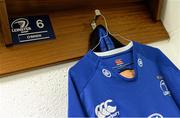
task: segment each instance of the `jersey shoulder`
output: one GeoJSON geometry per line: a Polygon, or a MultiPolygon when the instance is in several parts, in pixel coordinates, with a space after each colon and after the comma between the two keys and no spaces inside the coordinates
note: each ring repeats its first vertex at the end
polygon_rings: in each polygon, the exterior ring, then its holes
{"type": "Polygon", "coordinates": [[[74,66],[70,68],[68,74],[69,72],[69,77],[74,84],[77,88],[78,92],[81,93],[81,92],[85,87],[88,83],[91,78],[93,78],[93,76],[95,73],[98,67],[98,62],[99,64],[98,60],[92,60],[88,53],[85,56],[79,60],[74,66]]]}
{"type": "Polygon", "coordinates": [[[146,58],[152,61],[156,61],[158,57],[160,50],[157,48],[142,44],[136,42],[136,45],[138,52],[139,53],[146,58]]]}
{"type": "Polygon", "coordinates": [[[146,45],[140,44],[138,44],[138,49],[139,51],[143,56],[157,64],[159,67],[164,67],[165,65],[167,69],[167,67],[171,68],[175,68],[173,69],[177,70],[177,68],[173,63],[160,49],[146,45]]]}

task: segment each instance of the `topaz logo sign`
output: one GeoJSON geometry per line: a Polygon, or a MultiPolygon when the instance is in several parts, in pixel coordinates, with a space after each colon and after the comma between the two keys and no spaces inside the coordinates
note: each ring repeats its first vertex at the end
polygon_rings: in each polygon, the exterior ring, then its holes
{"type": "Polygon", "coordinates": [[[102,69],[102,73],[105,74],[103,75],[109,78],[111,77],[111,72],[110,71],[106,69],[102,69]]]}
{"type": "Polygon", "coordinates": [[[11,26],[12,32],[17,32],[26,33],[30,31],[31,29],[32,28],[27,26],[29,26],[29,21],[27,19],[23,18],[19,18],[15,20],[11,23],[11,26]]]}
{"type": "Polygon", "coordinates": [[[120,114],[118,110],[117,112],[117,107],[116,106],[112,106],[109,104],[114,102],[110,99],[109,99],[107,100],[106,101],[101,103],[102,104],[97,105],[95,109],[95,113],[98,118],[114,118],[119,116],[120,114]]]}
{"type": "Polygon", "coordinates": [[[160,87],[162,91],[165,96],[170,95],[170,91],[168,89],[164,80],[161,80],[160,83],[160,87]]]}
{"type": "Polygon", "coordinates": [[[138,58],[137,62],[138,62],[139,67],[143,67],[143,62],[141,58],[138,58]]]}

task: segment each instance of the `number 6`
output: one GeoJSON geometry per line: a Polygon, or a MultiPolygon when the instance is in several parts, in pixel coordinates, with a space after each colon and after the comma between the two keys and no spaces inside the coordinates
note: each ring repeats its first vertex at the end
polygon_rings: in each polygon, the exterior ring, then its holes
{"type": "Polygon", "coordinates": [[[38,28],[43,28],[44,26],[44,25],[43,21],[39,19],[39,20],[36,21],[36,24],[38,28]]]}

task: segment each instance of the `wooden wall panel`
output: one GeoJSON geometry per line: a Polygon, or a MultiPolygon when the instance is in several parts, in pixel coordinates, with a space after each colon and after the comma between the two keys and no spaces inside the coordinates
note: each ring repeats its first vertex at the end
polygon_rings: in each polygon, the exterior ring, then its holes
{"type": "Polygon", "coordinates": [[[118,5],[127,3],[143,1],[144,0],[110,0],[112,1],[106,0],[6,0],[7,5],[8,7],[8,11],[10,14],[27,13],[48,12],[50,12],[60,10],[64,10],[77,9],[90,8],[94,8],[94,9],[99,7],[113,5],[118,5]]]}
{"type": "Polygon", "coordinates": [[[8,14],[7,13],[5,1],[1,0],[0,3],[0,24],[2,32],[3,38],[3,40],[5,44],[3,45],[7,44],[5,45],[9,45],[12,44],[11,35],[10,28],[9,27],[8,14]]]}
{"type": "MultiPolygon", "coordinates": [[[[90,26],[90,22],[94,15],[94,9],[82,9],[80,10],[76,10],[68,11],[64,12],[62,11],[51,13],[49,15],[51,19],[54,30],[57,38],[55,40],[43,41],[21,44],[6,48],[1,42],[0,47],[0,75],[8,74],[14,72],[41,66],[54,63],[60,62],[72,59],[76,59],[82,57],[88,50],[88,41],[90,33],[92,30],[90,26]]],[[[146,43],[158,41],[163,40],[168,38],[168,35],[161,22],[153,22],[149,13],[148,9],[142,4],[133,3],[127,6],[104,8],[101,9],[107,19],[110,30],[115,33],[119,33],[124,36],[128,38],[142,43],[146,43]]],[[[98,22],[103,23],[101,20],[98,22]]]]}
{"type": "Polygon", "coordinates": [[[147,1],[147,5],[148,5],[152,15],[153,20],[160,20],[161,12],[162,5],[164,0],[145,0],[147,1]]]}

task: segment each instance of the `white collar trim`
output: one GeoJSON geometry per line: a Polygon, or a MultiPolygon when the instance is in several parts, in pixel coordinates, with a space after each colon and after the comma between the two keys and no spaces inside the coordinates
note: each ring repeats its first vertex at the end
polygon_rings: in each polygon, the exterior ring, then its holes
{"type": "Polygon", "coordinates": [[[109,51],[103,52],[93,52],[98,56],[102,56],[100,57],[106,56],[110,56],[118,53],[123,52],[129,49],[133,46],[133,42],[131,41],[129,44],[123,47],[115,49],[109,51]]]}

